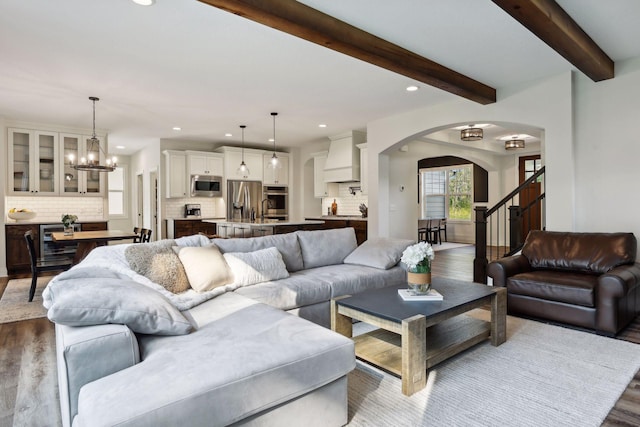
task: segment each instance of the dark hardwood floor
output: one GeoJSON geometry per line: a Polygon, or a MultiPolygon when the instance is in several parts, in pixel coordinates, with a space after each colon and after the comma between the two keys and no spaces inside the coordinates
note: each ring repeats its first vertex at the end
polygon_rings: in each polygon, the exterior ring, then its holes
{"type": "MultiPolygon", "coordinates": [[[[4,324],[0,324],[0,426],[60,426],[60,417],[55,366],[54,327],[46,318],[38,319],[4,324]],[[27,399],[28,404],[16,407],[18,394],[29,393],[33,399],[27,399]],[[47,415],[47,420],[38,418],[47,415]]],[[[468,281],[472,280],[474,250],[473,246],[437,252],[432,268],[432,275],[468,281]]],[[[607,427],[640,426],[640,370],[635,376],[610,412],[602,425],[607,427]]],[[[640,344],[640,316],[616,338],[640,344]]],[[[7,282],[7,278],[0,278],[0,295],[4,292],[7,282]]]]}

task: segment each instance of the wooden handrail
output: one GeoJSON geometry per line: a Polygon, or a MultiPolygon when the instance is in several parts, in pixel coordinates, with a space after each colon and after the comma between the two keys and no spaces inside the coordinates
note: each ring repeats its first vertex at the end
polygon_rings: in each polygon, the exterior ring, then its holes
{"type": "Polygon", "coordinates": [[[487,210],[486,216],[489,216],[503,205],[505,204],[517,194],[519,193],[527,186],[535,180],[544,173],[545,167],[543,166],[532,176],[526,180],[494,206],[487,210]]]}

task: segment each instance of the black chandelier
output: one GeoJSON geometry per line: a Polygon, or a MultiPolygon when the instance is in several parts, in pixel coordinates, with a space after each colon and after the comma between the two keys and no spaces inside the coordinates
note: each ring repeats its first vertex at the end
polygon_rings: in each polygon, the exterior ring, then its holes
{"type": "Polygon", "coordinates": [[[76,170],[83,171],[112,172],[117,168],[117,159],[115,156],[108,158],[100,143],[100,142],[96,135],[95,126],[95,102],[100,100],[96,97],[88,97],[93,103],[93,128],[92,137],[88,140],[90,143],[88,150],[89,154],[85,157],[81,157],[77,164],[73,164],[74,159],[73,155],[69,155],[69,159],[71,167],[76,170]],[[100,164],[99,157],[99,152],[101,152],[105,155],[106,160],[104,165],[100,164]],[[98,152],[98,158],[95,158],[94,152],[98,152]]]}

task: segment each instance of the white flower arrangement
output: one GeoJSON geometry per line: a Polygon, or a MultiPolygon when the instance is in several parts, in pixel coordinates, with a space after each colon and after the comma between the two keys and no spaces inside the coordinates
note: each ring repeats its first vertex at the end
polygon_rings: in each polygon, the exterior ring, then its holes
{"type": "Polygon", "coordinates": [[[435,257],[435,253],[431,245],[426,242],[420,242],[408,247],[404,250],[400,261],[405,265],[408,271],[418,273],[431,273],[431,263],[435,257]]]}

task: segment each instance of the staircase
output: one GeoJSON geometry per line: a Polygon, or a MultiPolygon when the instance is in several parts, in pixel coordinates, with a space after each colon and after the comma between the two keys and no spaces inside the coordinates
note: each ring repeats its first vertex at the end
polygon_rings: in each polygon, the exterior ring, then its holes
{"type": "Polygon", "coordinates": [[[506,196],[493,207],[479,206],[475,207],[475,253],[473,273],[473,281],[479,283],[487,283],[487,266],[489,261],[516,253],[522,248],[526,236],[530,230],[539,229],[544,229],[544,210],[545,195],[540,183],[546,169],[543,167],[506,196]]]}

